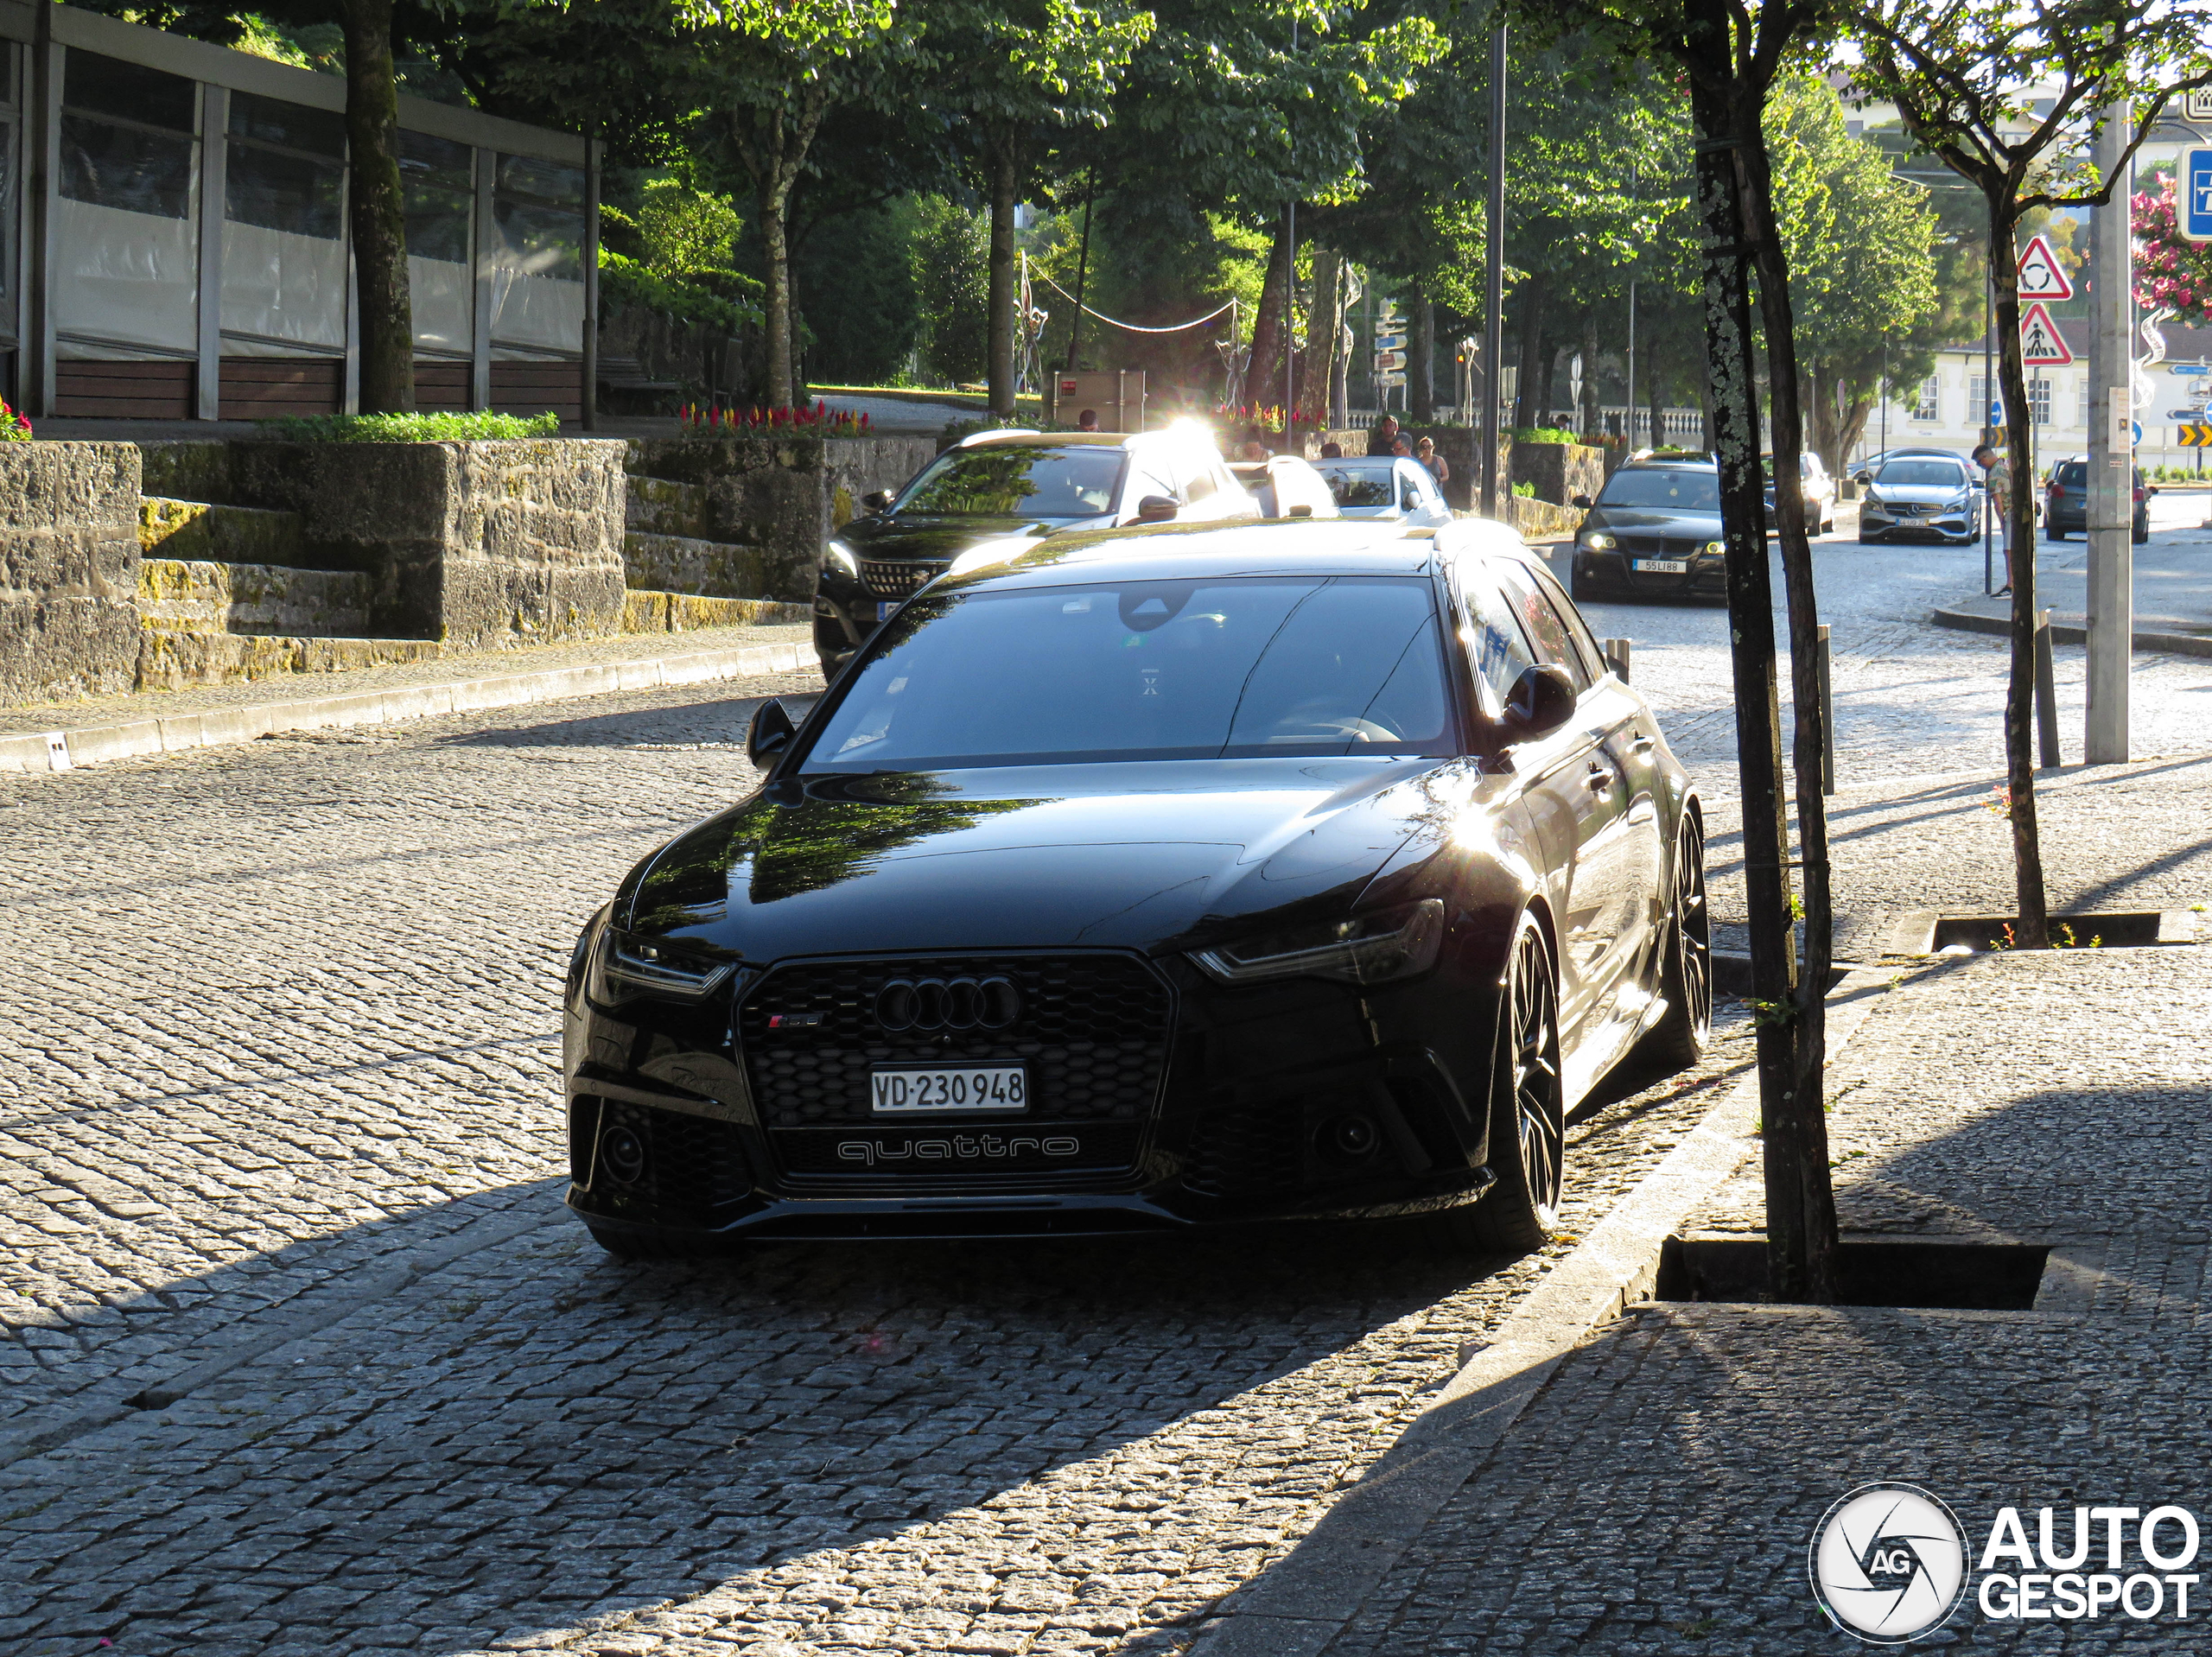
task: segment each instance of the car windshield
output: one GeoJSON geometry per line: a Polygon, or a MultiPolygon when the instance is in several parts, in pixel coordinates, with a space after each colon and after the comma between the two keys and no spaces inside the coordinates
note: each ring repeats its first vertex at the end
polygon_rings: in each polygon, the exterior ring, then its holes
{"type": "Polygon", "coordinates": [[[912,600],[885,629],[886,646],[861,665],[812,745],[804,770],[813,772],[1277,755],[1449,752],[1448,697],[1433,588],[1426,580],[1395,577],[1303,576],[1203,579],[928,594],[912,600]]]}
{"type": "Polygon", "coordinates": [[[1109,511],[1122,463],[1122,453],[1116,448],[1007,445],[953,450],[939,457],[903,493],[894,507],[898,511],[949,516],[1087,517],[1109,511]]]}
{"type": "Polygon", "coordinates": [[[1377,466],[1338,466],[1321,467],[1322,473],[1339,508],[1351,509],[1395,506],[1395,466],[1387,463],[1377,466]]]}
{"type": "Polygon", "coordinates": [[[1617,472],[1604,487],[1598,502],[1599,505],[1665,509],[1690,513],[1714,514],[1719,510],[1717,473],[1707,470],[1627,467],[1617,472]]]}
{"type": "Polygon", "coordinates": [[[1955,461],[1930,459],[1910,459],[1890,461],[1882,467],[1875,481],[1885,486],[1959,488],[1966,486],[1967,476],[1964,467],[1955,461]]]}
{"type": "Polygon", "coordinates": [[[2086,464],[2080,462],[2069,462],[2059,466],[2056,474],[2057,482],[2063,486],[2083,486],[2087,473],[2086,464]]]}

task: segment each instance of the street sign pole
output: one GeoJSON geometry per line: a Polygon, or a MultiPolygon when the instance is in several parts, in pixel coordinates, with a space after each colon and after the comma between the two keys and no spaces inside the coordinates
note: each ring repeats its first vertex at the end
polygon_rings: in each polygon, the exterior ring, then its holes
{"type": "Polygon", "coordinates": [[[2095,159],[2101,176],[2110,186],[2107,205],[2096,208],[2094,240],[2093,341],[2089,370],[2092,402],[2085,513],[2088,559],[2087,632],[2088,672],[2084,759],[2088,764],[2123,763],[2129,759],[2129,682],[2132,641],[2133,383],[2131,234],[2128,221],[2131,181],[2124,175],[2130,107],[2110,105],[2096,141],[2095,159]]]}
{"type": "Polygon", "coordinates": [[[1504,236],[1504,149],[1506,101],[1507,30],[1502,24],[1493,33],[1490,57],[1490,172],[1485,233],[1485,266],[1484,362],[1491,375],[1485,387],[1484,407],[1479,426],[1483,451],[1480,459],[1480,510],[1483,517],[1494,519],[1500,516],[1498,461],[1503,339],[1503,252],[1504,236]]]}

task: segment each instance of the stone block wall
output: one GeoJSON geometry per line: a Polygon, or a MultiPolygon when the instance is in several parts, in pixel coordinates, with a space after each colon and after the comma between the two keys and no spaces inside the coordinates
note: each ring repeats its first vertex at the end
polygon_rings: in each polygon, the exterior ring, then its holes
{"type": "Polygon", "coordinates": [[[1533,484],[1535,498],[1561,506],[1569,505],[1577,494],[1598,495],[1606,479],[1603,449],[1579,444],[1517,442],[1512,446],[1511,479],[1516,484],[1533,484]]]}
{"type": "Polygon", "coordinates": [[[728,597],[810,600],[823,542],[861,511],[860,498],[876,489],[897,489],[934,457],[936,444],[927,437],[826,438],[782,434],[773,436],[695,436],[631,441],[627,462],[634,480],[632,515],[636,529],[667,541],[701,543],[719,550],[660,544],[651,549],[656,559],[667,561],[694,591],[728,597]],[[748,590],[722,592],[724,581],[744,583],[748,590]]]}
{"type": "Polygon", "coordinates": [[[0,703],[129,691],[135,682],[139,648],[138,610],[140,464],[137,448],[128,442],[39,442],[0,444],[0,703]]]}
{"type": "Polygon", "coordinates": [[[311,568],[356,570],[369,577],[369,626],[379,635],[441,640],[451,648],[488,648],[619,633],[625,615],[622,543],[626,507],[623,443],[619,440],[528,439],[465,442],[338,444],[246,441],[146,444],[149,493],[296,514],[302,560],[311,568]]]}

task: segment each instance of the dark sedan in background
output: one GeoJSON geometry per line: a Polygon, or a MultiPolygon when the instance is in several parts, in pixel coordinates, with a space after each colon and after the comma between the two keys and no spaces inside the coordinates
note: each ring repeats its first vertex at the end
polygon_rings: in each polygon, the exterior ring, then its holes
{"type": "Polygon", "coordinates": [[[1423,539],[1360,522],[1288,519],[1249,526],[1065,536],[1001,564],[945,577],[899,610],[797,726],[781,702],[762,704],[748,746],[766,775],[747,797],[643,860],[579,939],[566,992],[565,1049],[573,1207],[606,1248],[626,1257],[688,1250],[740,1235],[793,1239],[1135,1232],[1264,1218],[1424,1215],[1448,1244],[1519,1252],[1542,1241],[1560,1209],[1565,1113],[1632,1047],[1687,1063],[1706,1042],[1711,1002],[1700,806],[1642,698],[1611,675],[1567,597],[1503,525],[1468,521],[1423,539]]]}
{"type": "Polygon", "coordinates": [[[1709,455],[1659,454],[1626,462],[1615,471],[1594,501],[1582,497],[1576,503],[1589,509],[1576,540],[1569,572],[1573,594],[1578,600],[1635,596],[1726,596],[1726,575],[1717,465],[1709,455]]]}
{"type": "MultiPolygon", "coordinates": [[[[2062,540],[2074,533],[2086,533],[2086,500],[2088,463],[2086,457],[2074,456],[2055,463],[2045,487],[2044,511],[2045,534],[2052,540],[2062,540]]],[[[2150,534],[2148,500],[2158,492],[2148,484],[2139,467],[2133,472],[2133,511],[2131,522],[2131,541],[2139,544],[2148,541],[2150,534]]]]}
{"type": "Polygon", "coordinates": [[[824,677],[831,677],[903,600],[945,571],[961,554],[982,548],[1013,552],[1069,530],[1138,523],[1211,522],[1257,517],[1260,507],[1224,463],[1210,431],[1199,427],[1177,427],[1137,435],[988,431],[975,434],[938,457],[896,494],[868,497],[868,513],[845,524],[823,547],[814,605],[814,641],[824,677]]]}

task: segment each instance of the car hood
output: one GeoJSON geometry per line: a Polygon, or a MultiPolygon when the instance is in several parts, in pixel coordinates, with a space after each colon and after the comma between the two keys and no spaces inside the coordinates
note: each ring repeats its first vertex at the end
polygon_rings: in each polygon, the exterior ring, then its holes
{"type": "Polygon", "coordinates": [[[1015,517],[899,515],[896,517],[873,516],[853,520],[836,532],[838,536],[864,557],[950,560],[984,540],[1002,536],[1020,536],[1032,540],[1071,530],[1106,527],[1113,524],[1111,514],[1077,519],[1045,519],[1015,517]]]}
{"type": "Polygon", "coordinates": [[[1628,506],[1607,506],[1600,505],[1589,510],[1584,526],[1586,530],[1659,532],[1715,540],[1721,537],[1722,529],[1719,514],[1689,513],[1628,506]]]}
{"type": "Polygon", "coordinates": [[[1918,505],[1943,505],[1956,499],[1962,492],[1962,485],[1922,486],[1877,485],[1871,487],[1866,501],[1873,505],[1907,504],[1918,505]]]}
{"type": "Polygon", "coordinates": [[[1278,910],[1297,916],[1343,911],[1416,833],[1459,822],[1487,781],[1471,762],[1416,759],[1262,759],[819,777],[774,785],[681,835],[633,871],[616,904],[624,925],[753,962],[804,954],[965,948],[1097,947],[1185,949],[1278,910]]]}

